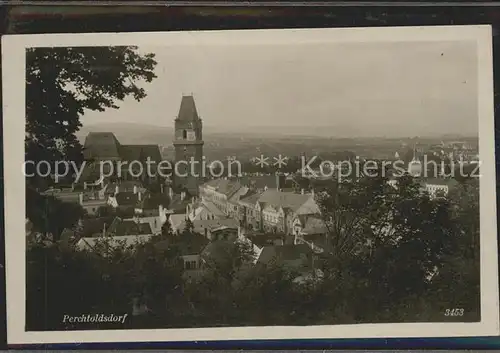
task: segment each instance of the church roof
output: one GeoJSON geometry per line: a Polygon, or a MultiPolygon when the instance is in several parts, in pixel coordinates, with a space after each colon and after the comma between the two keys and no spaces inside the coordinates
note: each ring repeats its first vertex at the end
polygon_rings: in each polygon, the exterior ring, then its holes
{"type": "Polygon", "coordinates": [[[85,139],[84,150],[84,156],[86,159],[99,158],[97,159],[116,158],[130,162],[135,160],[142,161],[146,161],[148,157],[153,161],[159,163],[162,159],[160,150],[158,145],[121,145],[115,135],[111,132],[90,132],[85,139]]]}
{"type": "Polygon", "coordinates": [[[120,145],[115,135],[111,132],[90,132],[87,136],[85,140],[84,147],[84,156],[88,159],[97,157],[98,158],[120,158],[120,145]]]}
{"type": "Polygon", "coordinates": [[[120,155],[122,160],[131,161],[146,161],[149,157],[151,161],[159,163],[162,159],[160,151],[158,145],[120,145],[120,155]]]}
{"type": "Polygon", "coordinates": [[[176,120],[183,121],[192,121],[199,120],[199,118],[195,103],[194,98],[191,94],[190,96],[183,96],[182,98],[180,107],[178,115],[176,120]]]}

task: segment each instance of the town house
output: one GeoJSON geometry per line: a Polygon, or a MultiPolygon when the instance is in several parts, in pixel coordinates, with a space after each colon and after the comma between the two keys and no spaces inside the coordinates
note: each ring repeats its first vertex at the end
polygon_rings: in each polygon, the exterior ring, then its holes
{"type": "Polygon", "coordinates": [[[274,190],[266,190],[257,197],[254,194],[245,199],[240,200],[240,205],[244,208],[243,215],[245,218],[245,225],[249,228],[271,232],[280,232],[286,234],[293,234],[293,221],[297,215],[310,215],[319,214],[320,210],[314,199],[314,193],[304,193],[286,192],[274,190]],[[258,200],[252,205],[249,201],[253,202],[256,198],[258,200]]]}

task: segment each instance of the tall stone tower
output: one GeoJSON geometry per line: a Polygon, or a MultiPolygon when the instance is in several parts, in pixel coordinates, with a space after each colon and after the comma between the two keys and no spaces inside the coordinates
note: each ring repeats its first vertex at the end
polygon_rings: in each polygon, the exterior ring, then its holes
{"type": "Polygon", "coordinates": [[[181,103],[178,115],[175,120],[175,136],[173,144],[175,149],[175,154],[176,170],[174,170],[174,185],[178,188],[185,188],[193,196],[198,195],[198,188],[199,184],[202,179],[203,140],[202,135],[202,122],[197,112],[195,104],[194,97],[191,95],[182,97],[181,103]]]}

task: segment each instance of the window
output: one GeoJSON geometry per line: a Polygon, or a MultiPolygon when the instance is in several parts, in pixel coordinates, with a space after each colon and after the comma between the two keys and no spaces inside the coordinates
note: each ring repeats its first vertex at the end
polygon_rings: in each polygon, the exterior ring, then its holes
{"type": "Polygon", "coordinates": [[[187,130],[183,130],[182,133],[182,139],[187,139],[187,130]]]}
{"type": "Polygon", "coordinates": [[[190,270],[196,269],[197,265],[196,267],[196,261],[185,261],[185,269],[190,270]]]}

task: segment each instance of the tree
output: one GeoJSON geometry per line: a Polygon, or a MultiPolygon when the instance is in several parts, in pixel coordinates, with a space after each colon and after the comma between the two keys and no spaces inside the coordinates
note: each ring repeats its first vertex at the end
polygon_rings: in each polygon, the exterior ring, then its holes
{"type": "Polygon", "coordinates": [[[452,302],[457,307],[463,308],[469,320],[478,320],[480,316],[480,225],[479,198],[479,185],[478,180],[472,179],[461,183],[450,191],[448,197],[450,201],[452,217],[457,229],[454,241],[450,245],[450,252],[443,258],[443,263],[435,277],[434,284],[435,295],[433,299],[437,300],[443,310],[452,302]]]}
{"type": "Polygon", "coordinates": [[[238,241],[234,242],[223,240],[218,240],[211,243],[209,253],[204,256],[203,260],[206,266],[212,273],[225,279],[230,283],[231,283],[237,273],[245,266],[252,263],[256,256],[253,249],[253,246],[247,242],[238,241]]]}
{"type": "MultiPolygon", "coordinates": [[[[50,177],[43,178],[36,175],[35,166],[39,161],[46,161],[53,167],[56,161],[75,162],[78,166],[83,160],[83,149],[75,134],[81,126],[80,118],[86,109],[90,110],[103,111],[107,108],[118,108],[116,102],[130,96],[139,101],[146,96],[145,90],[137,84],[143,80],[150,82],[156,77],[153,70],[156,65],[153,54],[139,54],[136,47],[128,46],[124,47],[80,47],[76,48],[60,47],[49,47],[29,48],[26,52],[26,121],[25,160],[35,162],[35,165],[28,164],[26,172],[35,176],[26,178],[27,188],[39,189],[51,183],[50,177]]],[[[38,207],[31,197],[36,193],[27,193],[26,202],[28,215],[39,211],[29,209],[38,207]]],[[[42,224],[37,220],[32,220],[35,227],[42,228],[42,224]]]]}
{"type": "Polygon", "coordinates": [[[194,230],[194,225],[190,218],[188,216],[186,219],[185,226],[183,232],[183,234],[192,234],[194,230]]]}
{"type": "Polygon", "coordinates": [[[393,191],[382,175],[375,177],[364,176],[360,178],[353,178],[345,179],[341,182],[331,181],[328,186],[322,188],[316,194],[316,198],[321,211],[323,221],[327,229],[328,237],[328,252],[340,263],[355,253],[360,244],[365,244],[374,233],[386,233],[390,216],[389,208],[390,196],[393,191]]]}
{"type": "Polygon", "coordinates": [[[26,214],[27,218],[33,223],[35,230],[43,234],[47,235],[51,234],[56,241],[65,227],[71,229],[77,224],[78,220],[85,216],[86,212],[79,204],[60,201],[54,197],[40,194],[31,188],[26,188],[26,195],[27,203],[26,214]]]}
{"type": "Polygon", "coordinates": [[[163,240],[167,239],[171,239],[173,235],[173,230],[169,218],[167,218],[167,219],[161,228],[161,237],[163,240]]]}
{"type": "Polygon", "coordinates": [[[130,95],[138,101],[146,96],[145,89],[138,86],[138,81],[143,80],[150,82],[156,77],[153,71],[156,64],[153,54],[140,55],[137,51],[137,47],[80,47],[76,48],[60,47],[44,47],[27,49],[26,56],[26,119],[26,160],[55,162],[60,160],[81,161],[82,148],[75,135],[81,126],[80,117],[86,109],[103,111],[107,108],[118,108],[116,102],[130,95]]]}
{"type": "Polygon", "coordinates": [[[452,215],[449,202],[444,199],[430,199],[427,195],[420,193],[418,185],[411,176],[403,176],[399,178],[397,188],[389,186],[386,179],[379,174],[374,177],[363,176],[349,179],[336,183],[318,193],[318,200],[328,232],[327,267],[327,281],[334,281],[333,288],[349,296],[349,312],[353,314],[355,320],[375,322],[381,320],[402,319],[395,316],[398,312],[390,308],[411,298],[427,294],[431,289],[431,279],[436,270],[444,267],[445,257],[451,253],[457,232],[456,223],[452,215]],[[365,300],[367,293],[374,299],[369,302],[365,300]]]}
{"type": "Polygon", "coordinates": [[[299,325],[317,323],[317,317],[332,298],[320,302],[316,302],[317,308],[322,307],[318,311],[310,307],[306,295],[301,296],[293,282],[294,275],[280,266],[271,266],[254,266],[241,273],[234,282],[232,287],[225,287],[231,289],[231,305],[226,311],[236,316],[233,320],[236,326],[244,322],[248,325],[288,325],[292,322],[299,325]],[[312,317],[317,316],[312,320],[303,322],[307,316],[312,317]]]}

